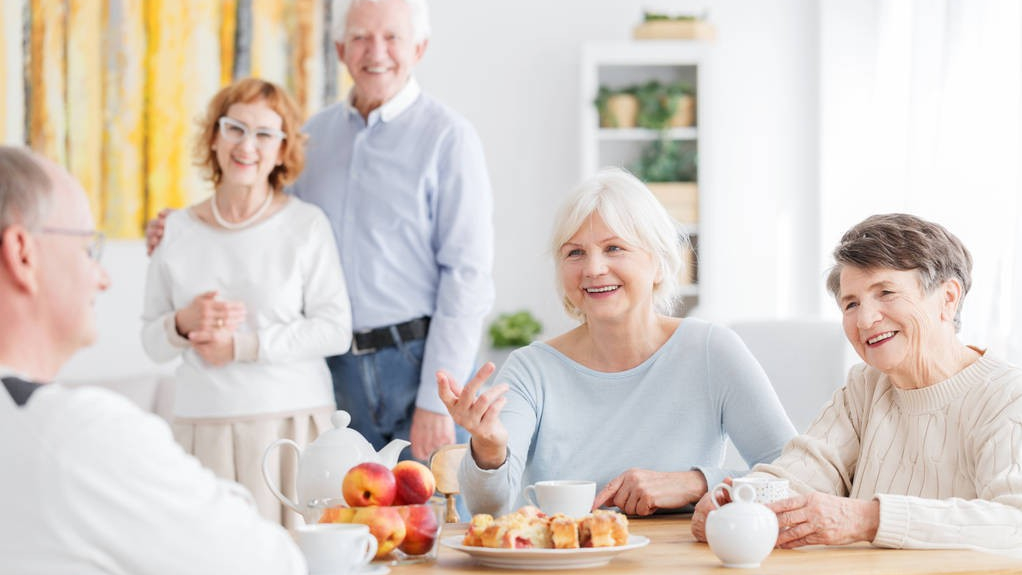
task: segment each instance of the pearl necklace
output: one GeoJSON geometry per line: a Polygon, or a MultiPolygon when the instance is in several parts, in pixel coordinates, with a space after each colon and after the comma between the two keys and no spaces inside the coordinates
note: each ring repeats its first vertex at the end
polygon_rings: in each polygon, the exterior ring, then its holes
{"type": "Polygon", "coordinates": [[[272,203],[273,197],[273,189],[266,194],[266,199],[263,203],[252,216],[239,222],[228,222],[220,214],[217,204],[217,194],[215,191],[214,196],[211,200],[211,207],[214,220],[221,226],[227,229],[234,230],[244,228],[250,225],[260,218],[268,209],[272,203]]]}

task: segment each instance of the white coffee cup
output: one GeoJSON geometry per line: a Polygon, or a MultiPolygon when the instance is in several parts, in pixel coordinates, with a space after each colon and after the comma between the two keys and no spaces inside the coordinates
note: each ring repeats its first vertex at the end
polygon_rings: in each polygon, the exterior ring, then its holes
{"type": "Polygon", "coordinates": [[[524,493],[525,499],[531,504],[539,508],[548,515],[559,513],[575,518],[583,517],[590,513],[595,497],[595,482],[591,481],[569,480],[551,480],[538,482],[525,488],[524,493]]]}
{"type": "Polygon", "coordinates": [[[765,504],[785,499],[792,496],[789,486],[789,480],[770,477],[753,476],[755,477],[741,477],[732,479],[733,486],[736,488],[742,485],[749,485],[755,492],[754,502],[765,504]]]}
{"type": "Polygon", "coordinates": [[[296,528],[298,544],[305,556],[310,575],[345,575],[357,572],[366,566],[375,556],[377,549],[377,540],[370,534],[368,525],[358,524],[341,524],[331,523],[303,525],[296,528]]]}

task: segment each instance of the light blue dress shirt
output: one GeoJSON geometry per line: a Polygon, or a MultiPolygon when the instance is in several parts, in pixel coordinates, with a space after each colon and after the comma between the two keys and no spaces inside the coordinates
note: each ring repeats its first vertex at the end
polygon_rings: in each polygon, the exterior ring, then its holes
{"type": "Polygon", "coordinates": [[[424,353],[416,406],[430,411],[447,413],[436,392],[435,371],[445,368],[461,381],[467,381],[473,370],[484,319],[495,299],[492,278],[493,239],[492,194],[481,143],[468,121],[423,93],[413,78],[400,93],[364,118],[349,102],[340,102],[319,112],[305,125],[309,138],[305,169],[291,189],[297,197],[321,207],[331,222],[348,285],[355,332],[399,323],[423,316],[432,316],[424,353]]]}

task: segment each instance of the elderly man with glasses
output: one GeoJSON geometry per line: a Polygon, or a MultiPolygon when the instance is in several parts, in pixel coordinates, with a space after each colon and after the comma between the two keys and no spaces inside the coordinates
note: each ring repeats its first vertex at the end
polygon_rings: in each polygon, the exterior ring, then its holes
{"type": "Polygon", "coordinates": [[[94,227],[85,192],[62,168],[24,149],[0,146],[0,385],[0,509],[0,573],[36,574],[146,573],[157,574],[240,572],[251,574],[306,574],[304,560],[285,530],[259,517],[246,492],[234,483],[216,479],[174,442],[165,423],[111,392],[95,388],[68,388],[48,383],[77,350],[94,342],[93,300],[109,286],[109,278],[99,263],[104,238],[94,227]]]}

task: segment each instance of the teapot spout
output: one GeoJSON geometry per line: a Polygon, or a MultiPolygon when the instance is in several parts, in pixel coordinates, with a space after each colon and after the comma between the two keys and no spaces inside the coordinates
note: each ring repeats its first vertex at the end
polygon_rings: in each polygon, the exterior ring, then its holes
{"type": "Polygon", "coordinates": [[[377,454],[380,463],[389,468],[394,467],[397,463],[402,450],[410,445],[409,441],[402,439],[394,439],[381,449],[377,454]]]}

